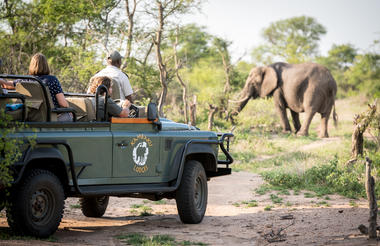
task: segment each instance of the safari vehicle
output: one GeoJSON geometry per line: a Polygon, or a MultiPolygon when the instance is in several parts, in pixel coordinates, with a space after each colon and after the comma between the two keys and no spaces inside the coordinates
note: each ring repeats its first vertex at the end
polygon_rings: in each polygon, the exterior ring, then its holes
{"type": "Polygon", "coordinates": [[[100,217],[105,213],[110,196],[144,198],[152,200],[169,199],[176,199],[179,216],[183,223],[200,223],[204,217],[208,197],[207,181],[214,177],[231,174],[230,164],[234,161],[229,153],[229,138],[234,136],[230,133],[220,134],[208,131],[201,131],[194,127],[159,118],[154,104],[149,104],[146,108],[140,107],[134,118],[112,118],[100,122],[96,113],[99,104],[92,104],[94,96],[81,94],[69,94],[65,95],[72,108],[61,109],[53,108],[48,88],[38,78],[31,76],[0,75],[0,79],[19,80],[14,91],[0,95],[0,105],[21,104],[20,108],[13,111],[5,111],[16,121],[25,122],[25,126],[9,137],[26,139],[22,148],[22,156],[11,168],[14,179],[8,196],[2,195],[0,199],[9,201],[6,210],[9,226],[17,233],[41,237],[47,237],[56,231],[63,216],[64,202],[67,197],[80,197],[81,208],[84,215],[90,217],[100,217]],[[56,122],[58,112],[74,112],[74,122],[56,122]],[[33,139],[34,145],[30,144],[28,139],[33,139]],[[218,155],[224,157],[219,160],[218,155]]]}

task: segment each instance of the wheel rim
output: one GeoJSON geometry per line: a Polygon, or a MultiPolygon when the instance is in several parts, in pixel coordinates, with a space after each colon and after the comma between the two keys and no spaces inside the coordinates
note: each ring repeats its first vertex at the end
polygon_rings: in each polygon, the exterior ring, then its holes
{"type": "Polygon", "coordinates": [[[202,177],[197,177],[195,184],[195,189],[194,198],[197,210],[201,210],[202,209],[205,197],[204,190],[204,184],[202,179],[200,178],[202,177]]]}
{"type": "Polygon", "coordinates": [[[40,189],[34,193],[33,194],[31,198],[31,210],[32,220],[37,224],[45,224],[45,222],[49,221],[52,214],[52,209],[53,211],[52,205],[54,201],[54,199],[52,195],[48,190],[44,189],[40,189]]]}

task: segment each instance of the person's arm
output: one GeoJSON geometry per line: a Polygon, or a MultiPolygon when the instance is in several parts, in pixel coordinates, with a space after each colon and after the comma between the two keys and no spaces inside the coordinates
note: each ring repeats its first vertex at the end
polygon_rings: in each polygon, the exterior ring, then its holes
{"type": "Polygon", "coordinates": [[[3,88],[8,89],[15,89],[15,85],[13,81],[9,81],[2,79],[0,79],[0,84],[3,88]]]}
{"type": "Polygon", "coordinates": [[[107,105],[107,110],[109,115],[114,116],[125,118],[129,116],[129,108],[128,108],[126,103],[123,104],[123,107],[118,106],[112,99],[108,98],[107,105]]]}
{"type": "Polygon", "coordinates": [[[127,118],[129,115],[129,109],[127,108],[123,108],[120,114],[119,113],[119,117],[123,118],[127,118]]]}
{"type": "Polygon", "coordinates": [[[69,107],[69,105],[65,98],[63,93],[59,93],[55,95],[58,102],[59,106],[65,108],[69,107]]]}
{"type": "Polygon", "coordinates": [[[133,95],[129,95],[125,97],[126,99],[127,100],[131,103],[133,103],[132,96],[133,95]]]}

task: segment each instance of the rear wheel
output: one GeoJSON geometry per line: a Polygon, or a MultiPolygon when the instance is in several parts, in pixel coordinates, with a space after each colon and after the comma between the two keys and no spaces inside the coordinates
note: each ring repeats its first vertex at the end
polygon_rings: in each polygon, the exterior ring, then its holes
{"type": "Polygon", "coordinates": [[[176,200],[178,213],[182,222],[192,224],[196,224],[201,222],[204,216],[206,210],[207,204],[208,189],[207,186],[207,179],[204,168],[198,161],[191,160],[187,162],[186,161],[185,165],[181,183],[178,190],[176,192],[176,200]]]}
{"type": "Polygon", "coordinates": [[[21,185],[12,188],[9,203],[7,207],[7,215],[8,223],[12,230],[18,233],[40,237],[47,237],[54,233],[57,229],[63,216],[64,202],[64,193],[62,185],[59,179],[50,171],[39,169],[35,169],[28,173],[21,185]]]}
{"type": "Polygon", "coordinates": [[[98,218],[103,216],[107,208],[109,201],[109,196],[103,196],[99,197],[85,197],[80,199],[81,206],[82,212],[86,217],[94,217],[98,218]]]}

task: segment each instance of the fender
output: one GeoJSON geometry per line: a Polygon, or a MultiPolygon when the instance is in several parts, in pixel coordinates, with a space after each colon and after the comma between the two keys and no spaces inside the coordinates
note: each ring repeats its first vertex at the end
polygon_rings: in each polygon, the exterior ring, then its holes
{"type": "Polygon", "coordinates": [[[217,172],[217,159],[214,150],[210,144],[193,143],[187,146],[186,154],[184,150],[185,149],[185,145],[180,148],[177,152],[173,161],[174,164],[169,176],[177,180],[178,173],[180,168],[182,164],[185,165],[185,161],[182,163],[182,160],[192,160],[196,160],[202,163],[206,172],[217,172]]]}
{"type": "MultiPolygon", "coordinates": [[[[29,146],[27,150],[25,152],[23,160],[20,162],[15,163],[16,166],[22,166],[22,167],[17,177],[14,182],[14,184],[15,184],[19,183],[25,171],[30,165],[34,160],[41,160],[48,159],[52,160],[53,159],[64,164],[65,162],[62,154],[57,148],[51,147],[46,147],[32,148],[29,146]]],[[[67,176],[67,171],[65,166],[63,168],[65,171],[66,178],[67,176]]],[[[57,170],[59,169],[54,169],[57,170]]]]}
{"type": "Polygon", "coordinates": [[[217,159],[214,151],[215,151],[210,144],[193,144],[188,147],[187,153],[185,153],[185,157],[187,161],[188,160],[191,159],[200,161],[204,167],[205,171],[209,171],[216,172],[217,170],[217,159]]]}

